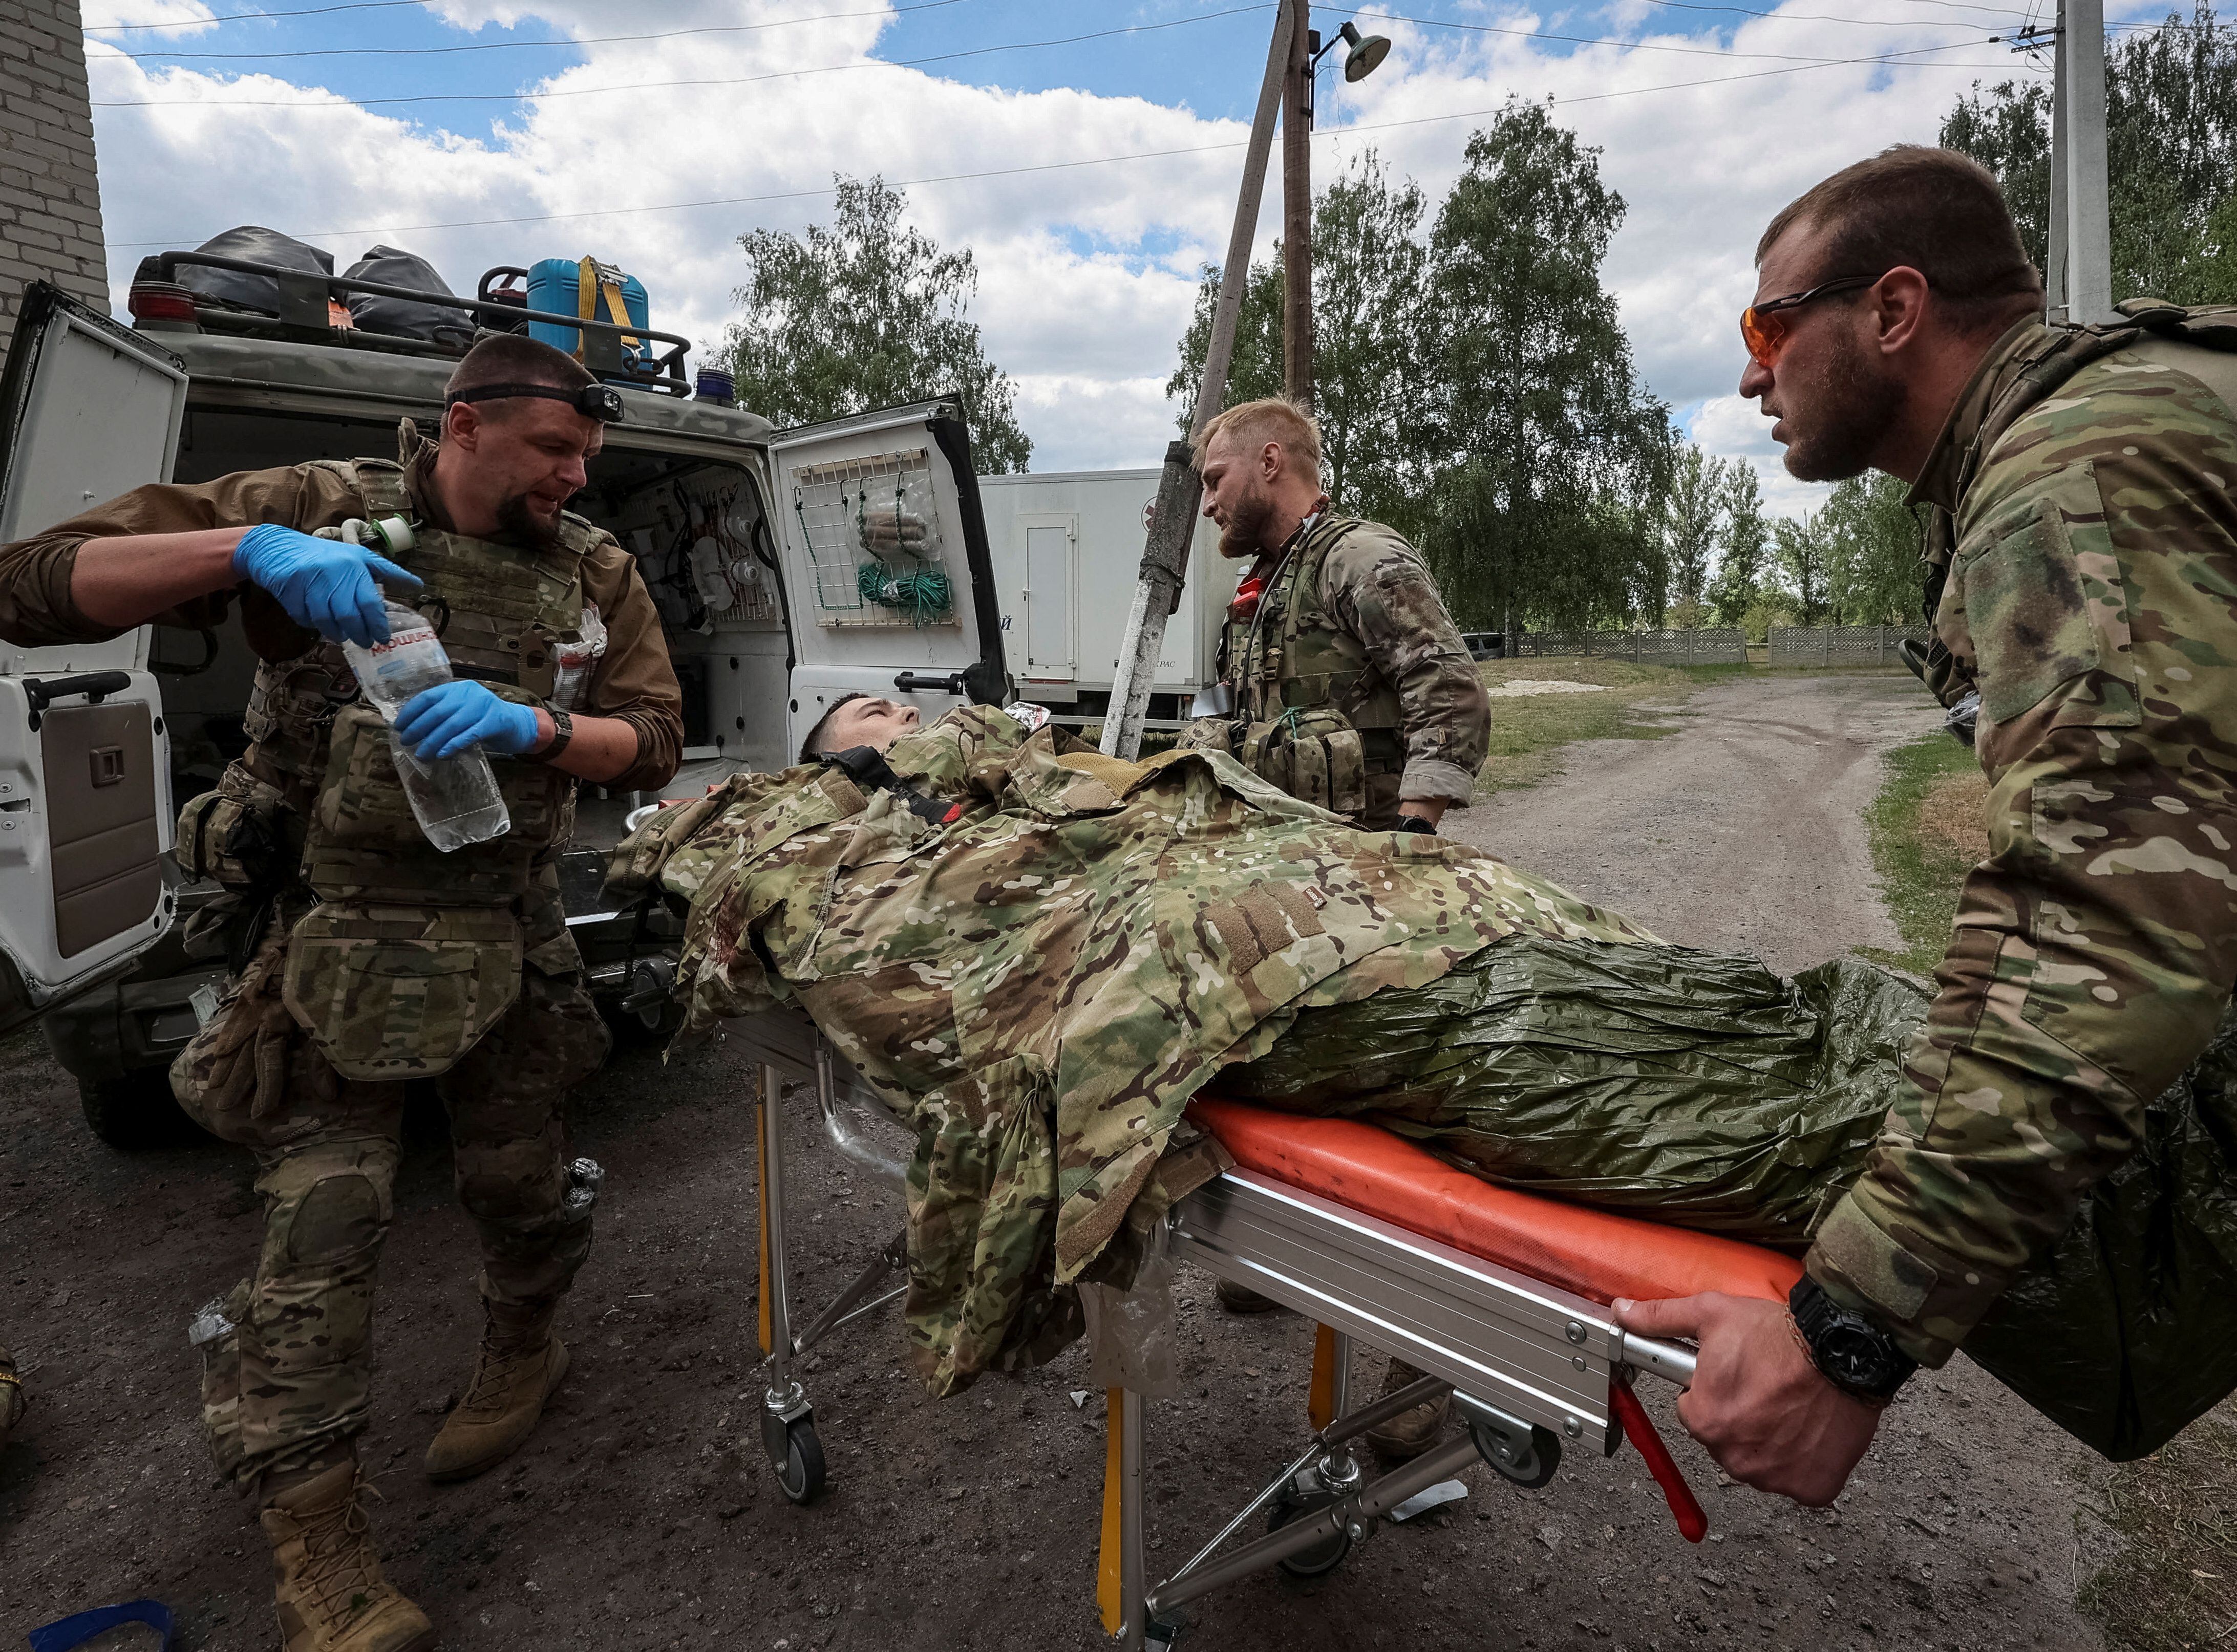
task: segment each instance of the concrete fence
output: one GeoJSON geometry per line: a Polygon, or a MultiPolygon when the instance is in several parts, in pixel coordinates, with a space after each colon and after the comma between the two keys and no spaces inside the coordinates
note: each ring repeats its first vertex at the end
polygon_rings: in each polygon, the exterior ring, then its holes
{"type": "Polygon", "coordinates": [[[1768,633],[1768,662],[1773,665],[1901,665],[1897,647],[1905,639],[1924,642],[1932,635],[1923,626],[1860,626],[1848,627],[1773,628],[1768,633]]]}
{"type": "Polygon", "coordinates": [[[1674,665],[1747,662],[1743,632],[1734,628],[1629,631],[1617,630],[1524,633],[1516,637],[1509,658],[1590,657],[1674,665]]]}

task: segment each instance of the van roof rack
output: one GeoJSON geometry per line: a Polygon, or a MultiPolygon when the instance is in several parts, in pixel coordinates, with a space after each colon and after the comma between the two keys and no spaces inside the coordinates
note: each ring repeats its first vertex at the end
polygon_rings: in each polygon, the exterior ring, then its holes
{"type": "Polygon", "coordinates": [[[491,278],[521,273],[508,266],[485,273],[473,298],[194,251],[169,251],[142,259],[134,278],[129,304],[135,319],[177,319],[214,332],[268,337],[329,346],[456,359],[468,346],[333,326],[330,307],[354,292],[465,312],[482,332],[519,332],[531,321],[576,329],[583,341],[580,358],[590,371],[606,382],[678,398],[692,395],[684,365],[690,342],[680,335],[526,307],[525,296],[490,291],[491,278]],[[182,267],[201,267],[266,277],[277,283],[280,307],[276,314],[241,306],[181,286],[176,274],[182,267]],[[655,348],[649,364],[635,351],[624,351],[624,338],[655,348]]]}

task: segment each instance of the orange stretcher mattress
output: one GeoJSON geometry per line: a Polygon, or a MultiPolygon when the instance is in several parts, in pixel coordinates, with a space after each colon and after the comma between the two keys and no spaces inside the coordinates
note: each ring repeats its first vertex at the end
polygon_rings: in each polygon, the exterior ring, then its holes
{"type": "Polygon", "coordinates": [[[1311,1118],[1201,1096],[1191,1105],[1189,1116],[1214,1135],[1242,1167],[1598,1302],[1679,1297],[1712,1291],[1784,1301],[1801,1272],[1799,1260],[1758,1246],[1657,1224],[1493,1185],[1443,1162],[1421,1147],[1378,1126],[1354,1120],[1311,1118]]]}

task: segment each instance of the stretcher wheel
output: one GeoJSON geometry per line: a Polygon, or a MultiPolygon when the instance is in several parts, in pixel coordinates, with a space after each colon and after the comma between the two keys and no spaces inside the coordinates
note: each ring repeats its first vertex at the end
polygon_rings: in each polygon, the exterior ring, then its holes
{"type": "Polygon", "coordinates": [[[774,1467],[780,1488],[789,1500],[803,1505],[813,1501],[824,1487],[826,1473],[825,1458],[811,1414],[764,1429],[764,1445],[774,1467]]]}
{"type": "MultiPolygon", "coordinates": [[[[1349,1535],[1340,1530],[1324,1542],[1277,1561],[1279,1569],[1293,1577],[1306,1578],[1322,1576],[1332,1570],[1346,1558],[1352,1543],[1349,1535]]],[[[1333,1494],[1323,1491],[1302,1495],[1287,1491],[1274,1502],[1268,1512],[1267,1529],[1270,1534],[1301,1518],[1310,1517],[1338,1501],[1333,1494]]]]}

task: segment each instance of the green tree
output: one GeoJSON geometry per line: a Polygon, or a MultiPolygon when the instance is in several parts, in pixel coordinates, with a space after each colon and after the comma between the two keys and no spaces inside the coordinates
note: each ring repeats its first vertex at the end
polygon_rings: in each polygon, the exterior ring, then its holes
{"type": "MultiPolygon", "coordinates": [[[[1316,197],[1312,219],[1316,399],[1328,487],[1340,508],[1397,523],[1406,520],[1415,494],[1410,430],[1420,371],[1416,358],[1425,249],[1419,237],[1427,201],[1411,181],[1397,181],[1371,152],[1316,197]]],[[[1278,242],[1271,263],[1254,263],[1246,281],[1225,398],[1226,405],[1283,392],[1283,267],[1278,242]]],[[[1166,395],[1182,400],[1179,424],[1191,426],[1220,280],[1220,271],[1207,267],[1166,395]]]]}
{"type": "Polygon", "coordinates": [[[1700,623],[1712,569],[1732,499],[1731,473],[1735,464],[1707,455],[1695,444],[1686,441],[1677,445],[1665,507],[1666,555],[1674,623],[1688,627],[1700,623]]]}
{"type": "MultiPolygon", "coordinates": [[[[2159,29],[2124,33],[2108,40],[2107,112],[2114,284],[2116,299],[2148,294],[2189,304],[2237,302],[2237,32],[2217,22],[2210,0],[2199,0],[2188,22],[2172,13],[2159,29]]],[[[1963,95],[1942,124],[1940,142],[1973,155],[1996,174],[2004,188],[2030,257],[2042,267],[2048,250],[2049,94],[2042,84],[2006,82],[1963,95]]]]}
{"type": "Polygon", "coordinates": [[[1770,531],[1762,513],[1759,477],[1753,465],[1743,460],[1734,462],[1728,475],[1721,555],[1710,599],[1718,623],[1727,626],[1742,625],[1761,594],[1770,531]]]}
{"type": "Polygon", "coordinates": [[[1826,622],[1830,546],[1815,515],[1798,519],[1782,519],[1775,523],[1772,536],[1775,563],[1786,593],[1792,597],[1800,625],[1814,626],[1826,622]]]}
{"type": "Polygon", "coordinates": [[[1597,156],[1535,103],[1512,101],[1466,145],[1464,171],[1438,213],[1430,242],[1424,359],[1437,364],[1433,380],[1422,385],[1427,512],[1418,535],[1456,617],[1465,626],[1606,624],[1666,609],[1668,581],[1659,525],[1673,457],[1667,411],[1638,386],[1614,299],[1600,283],[1601,263],[1627,207],[1600,177],[1597,156]]]}
{"type": "Polygon", "coordinates": [[[745,313],[727,330],[724,348],[737,381],[738,399],[782,426],[808,424],[946,394],[958,397],[970,426],[974,464],[990,474],[1026,470],[1033,445],[1015,418],[1013,382],[986,357],[978,326],[966,318],[977,283],[975,262],[970,251],[947,252],[902,220],[906,198],[877,177],[864,181],[839,176],[834,223],[810,227],[802,238],[769,229],[740,236],[749,276],[732,295],[745,313]]]}
{"type": "Polygon", "coordinates": [[[1915,625],[1920,621],[1922,541],[1920,526],[1905,503],[1907,484],[1882,472],[1871,471],[1838,484],[1815,518],[1816,531],[1825,550],[1825,596],[1831,623],[1915,625]]]}

